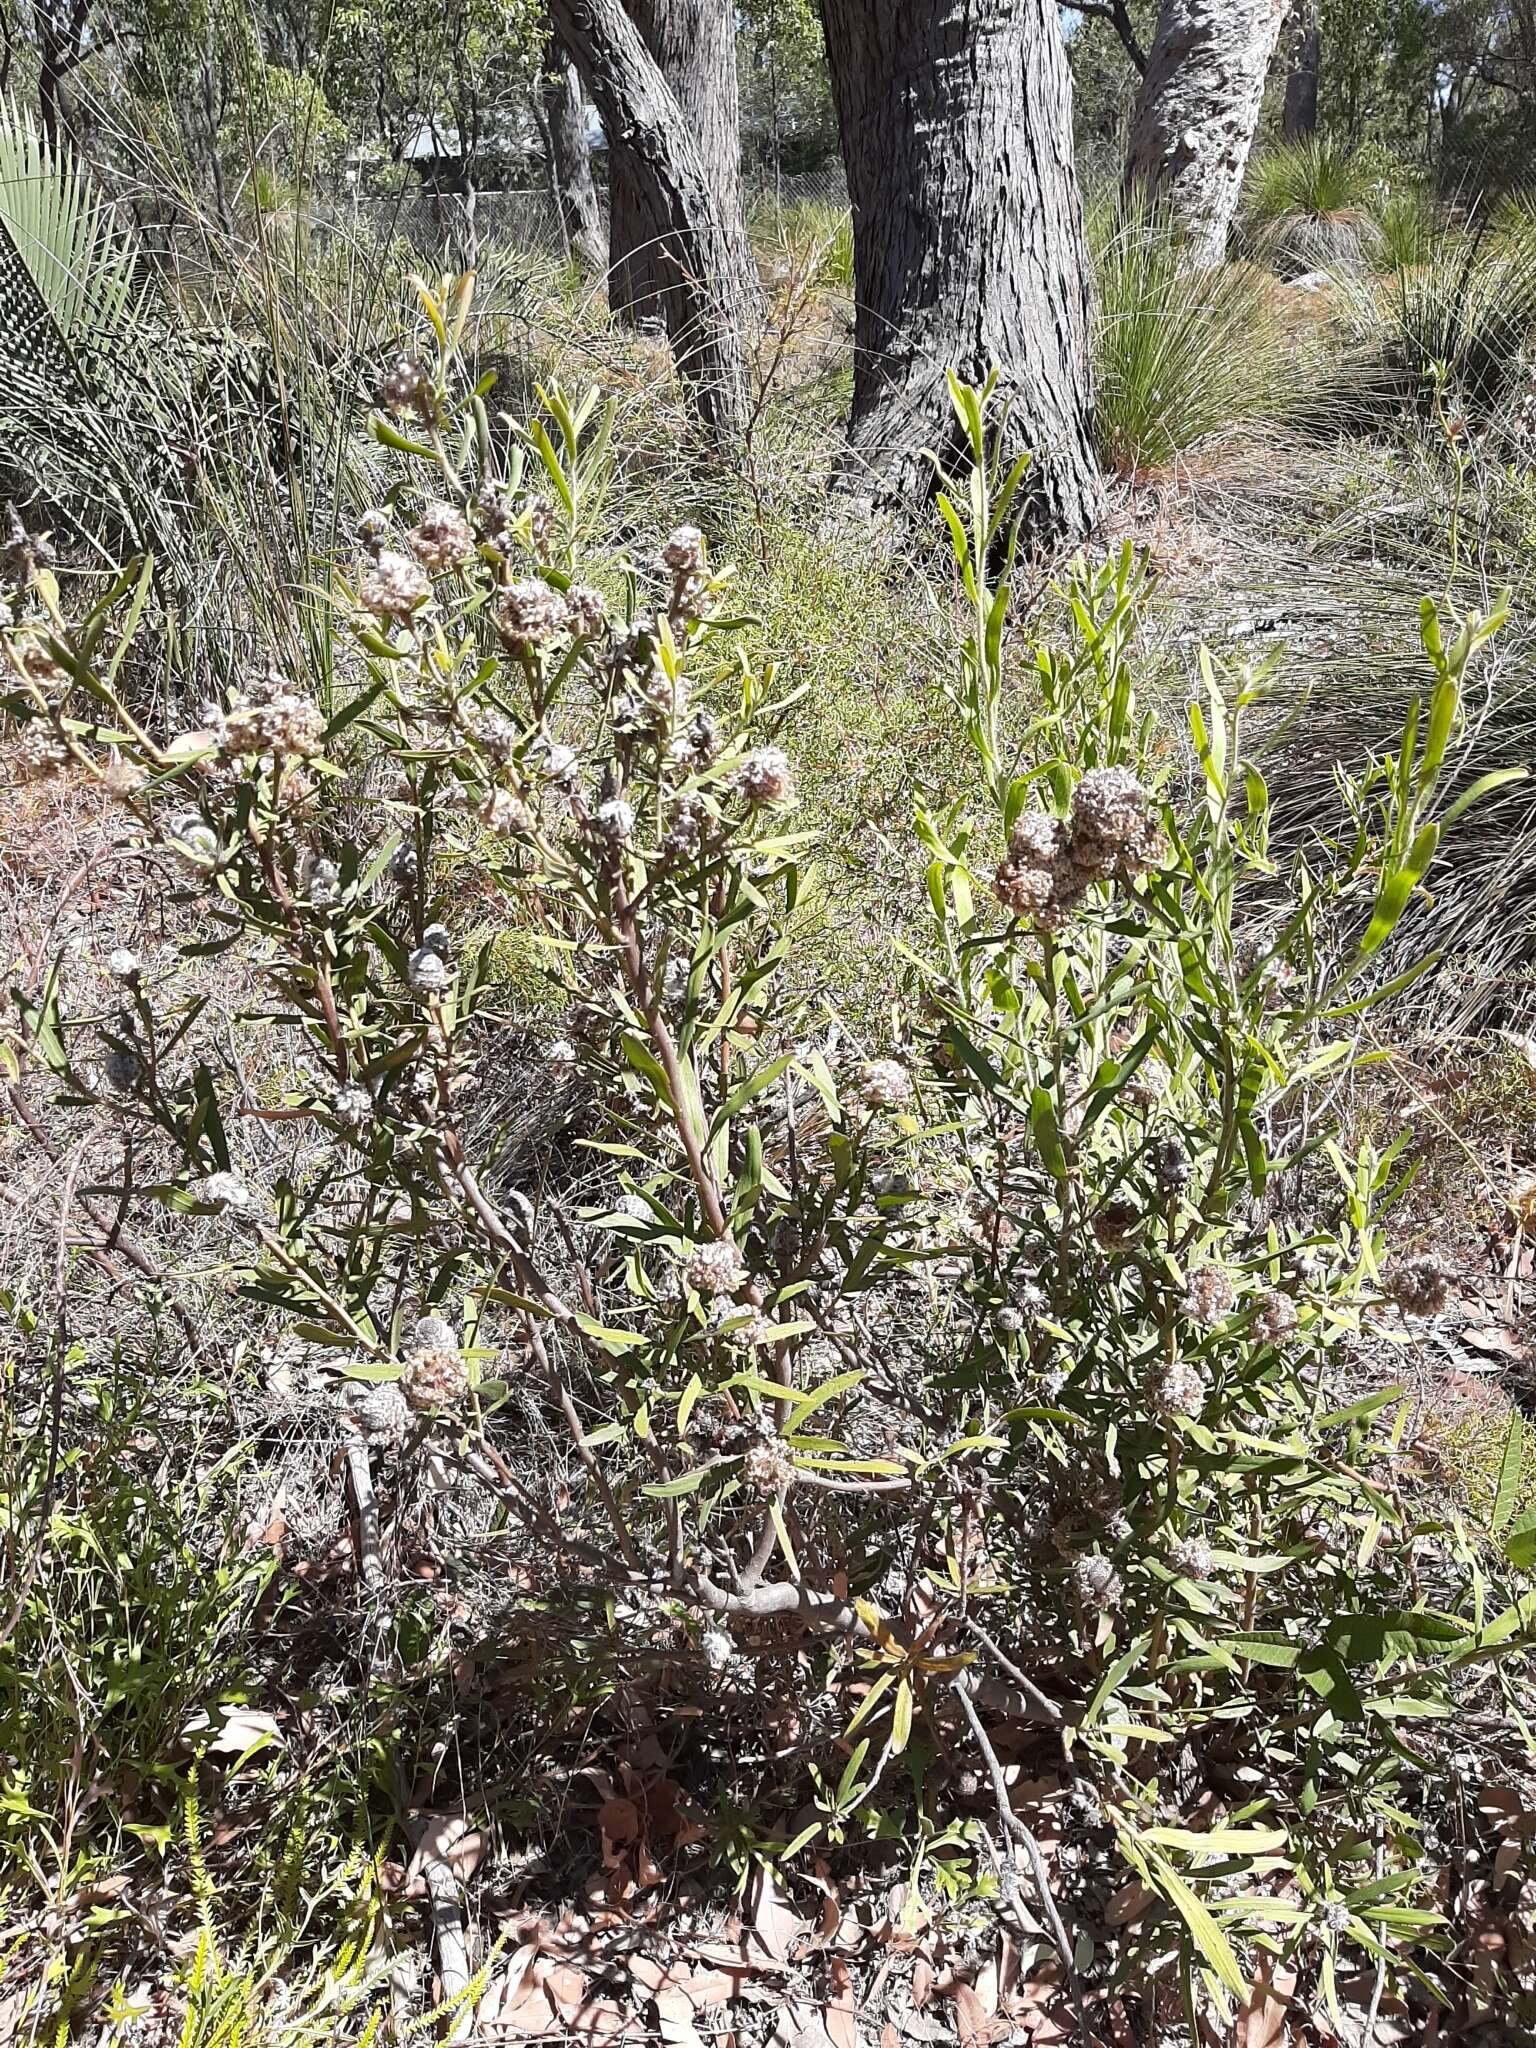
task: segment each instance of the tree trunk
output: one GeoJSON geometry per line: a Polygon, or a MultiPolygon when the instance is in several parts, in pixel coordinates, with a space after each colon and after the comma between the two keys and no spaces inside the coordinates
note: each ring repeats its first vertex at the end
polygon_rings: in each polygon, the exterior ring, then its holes
{"type": "Polygon", "coordinates": [[[1222,260],[1256,126],[1268,70],[1286,8],[1286,0],[1162,0],[1153,44],[1134,114],[1127,161],[1127,179],[1144,183],[1164,199],[1187,233],[1193,261],[1210,265],[1222,260]]]}
{"type": "Polygon", "coordinates": [[[846,487],[890,507],[927,501],[935,479],[924,449],[949,457],[959,447],[945,371],[978,383],[997,364],[1010,444],[1033,451],[1025,512],[1040,537],[1079,536],[1100,513],[1100,477],[1092,446],[1088,274],[1073,157],[1070,79],[1054,0],[822,0],[824,28],[853,214],[855,253],[855,382],[849,442],[838,480],[846,487]]]}
{"type": "Polygon", "coordinates": [[[606,268],[607,245],[591,163],[586,104],[577,70],[571,59],[558,46],[550,51],[543,97],[550,182],[567,251],[585,272],[600,273],[606,268]]]}
{"type": "MultiPolygon", "coordinates": [[[[715,196],[725,230],[738,244],[734,260],[755,297],[756,279],[747,241],[741,203],[740,142],[734,8],[729,0],[626,0],[626,9],[680,106],[715,196]]],[[[662,298],[673,282],[668,262],[652,240],[633,155],[622,143],[609,142],[610,244],[609,300],[611,309],[632,326],[667,317],[662,298]]]]}
{"type": "Polygon", "coordinates": [[[623,147],[633,160],[643,242],[655,247],[666,285],[660,299],[674,356],[700,421],[719,439],[729,441],[743,432],[748,408],[744,335],[753,292],[743,266],[743,245],[723,221],[712,182],[695,145],[692,128],[620,0],[550,0],[554,24],[600,114],[610,148],[623,147]]]}
{"type": "Polygon", "coordinates": [[[1282,133],[1286,142],[1296,142],[1312,136],[1317,130],[1321,38],[1316,0],[1302,0],[1296,11],[1298,35],[1287,76],[1282,115],[1282,133]]]}

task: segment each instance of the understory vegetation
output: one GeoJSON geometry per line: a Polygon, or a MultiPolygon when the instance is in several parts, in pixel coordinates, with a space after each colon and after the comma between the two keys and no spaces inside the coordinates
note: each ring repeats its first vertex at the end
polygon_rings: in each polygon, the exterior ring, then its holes
{"type": "Polygon", "coordinates": [[[221,2048],[447,2039],[1236,2041],[1526,2039],[1536,2027],[1531,1723],[1536,1497],[1524,1296],[1536,1199],[1532,758],[1536,751],[1536,220],[1312,144],[1255,161],[1233,261],[1193,270],[1160,207],[1107,190],[1088,206],[1105,531],[1081,552],[1029,554],[998,388],[950,378],[959,457],[912,532],[852,522],[825,493],[851,379],[852,230],[840,206],[797,201],[752,218],[766,303],[744,445],[727,461],[702,441],[655,336],[619,329],[573,265],[487,239],[472,273],[282,201],[227,225],[196,215],[160,254],[18,109],[0,117],[0,208],[24,316],[3,328],[3,824],[11,1002],[0,1044],[0,2041],[221,2048]]]}

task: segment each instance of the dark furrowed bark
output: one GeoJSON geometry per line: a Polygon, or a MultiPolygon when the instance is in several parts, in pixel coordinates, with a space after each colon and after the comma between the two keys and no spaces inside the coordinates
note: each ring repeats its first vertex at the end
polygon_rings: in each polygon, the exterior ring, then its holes
{"type": "Polygon", "coordinates": [[[1073,158],[1070,79],[1053,0],[821,0],[854,219],[856,295],[854,403],[841,482],[883,504],[909,506],[930,496],[934,471],[922,452],[956,453],[956,433],[945,380],[949,368],[978,383],[996,363],[1011,408],[1006,433],[1012,446],[1033,451],[1025,516],[1043,539],[1081,535],[1095,522],[1101,506],[1100,477],[1092,446],[1088,275],[1073,158]]]}
{"type": "MultiPolygon", "coordinates": [[[[739,121],[734,12],[728,0],[627,0],[627,10],[679,105],[714,195],[750,311],[757,283],[742,217],[739,121]]],[[[610,148],[610,307],[631,325],[668,320],[663,297],[669,286],[668,265],[652,240],[635,160],[622,142],[610,148]]]]}
{"type": "Polygon", "coordinates": [[[635,191],[643,216],[644,239],[656,249],[666,283],[662,303],[674,356],[699,419],[720,441],[731,441],[743,432],[747,410],[745,335],[747,286],[737,249],[721,218],[714,191],[695,146],[687,121],[620,0],[551,0],[553,22],[598,109],[610,146],[623,146],[635,161],[635,191]]]}

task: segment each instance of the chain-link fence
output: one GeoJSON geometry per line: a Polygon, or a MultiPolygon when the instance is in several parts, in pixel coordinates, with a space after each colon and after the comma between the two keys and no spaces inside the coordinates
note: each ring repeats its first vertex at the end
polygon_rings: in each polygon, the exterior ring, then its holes
{"type": "MultiPolygon", "coordinates": [[[[461,257],[488,244],[561,256],[566,253],[559,208],[547,186],[483,191],[470,194],[417,190],[394,196],[340,199],[313,209],[311,225],[380,240],[400,237],[425,260],[437,260],[448,254],[461,257]]],[[[750,165],[743,172],[744,204],[753,227],[771,232],[799,211],[810,209],[845,210],[849,202],[842,166],[835,161],[809,173],[792,176],[775,172],[771,166],[750,165]]]]}

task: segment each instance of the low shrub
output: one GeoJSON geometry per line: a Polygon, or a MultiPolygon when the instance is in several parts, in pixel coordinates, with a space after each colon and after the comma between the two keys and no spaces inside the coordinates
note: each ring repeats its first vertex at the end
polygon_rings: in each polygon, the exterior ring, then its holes
{"type": "Polygon", "coordinates": [[[390,1581],[381,1497],[415,1467],[494,1497],[509,1588],[489,1641],[535,1630],[546,1687],[568,1642],[583,1671],[619,1657],[651,1714],[790,1720],[755,1813],[722,1818],[715,1854],[792,1870],[888,1829],[906,1774],[947,1809],[932,1882],[994,1895],[1057,1947],[1060,1978],[1080,2006],[1180,1986],[1188,2010],[1230,2011],[1272,1967],[1290,1967],[1325,2006],[1346,1951],[1410,1991],[1453,1937],[1425,1857],[1449,1828],[1443,1756],[1457,1713],[1514,1685],[1534,1610],[1508,1579],[1536,1550],[1502,1488],[1484,1532],[1444,1518],[1403,1480],[1404,1390],[1358,1385],[1354,1347],[1438,1314],[1451,1276],[1391,1242],[1401,1146],[1343,1148],[1309,1091],[1350,1077],[1381,951],[1422,897],[1443,834],[1480,792],[1447,801],[1441,778],[1471,667],[1499,621],[1425,614],[1426,689],[1393,749],[1339,786],[1340,809],[1283,868],[1269,846],[1270,794],[1243,747],[1255,689],[1207,660],[1190,723],[1199,779],[1182,795],[1176,746],[1137,705],[1132,664],[1145,584],[1129,552],[1067,577],[1067,633],[1018,664],[1010,633],[1011,513],[1023,465],[1003,475],[989,451],[989,392],[953,387],[973,462],[941,495],[965,616],[947,687],[971,765],[963,799],[919,809],[928,926],[883,974],[884,1024],[855,1031],[792,970],[811,853],[784,739],[794,686],[757,665],[702,534],[684,526],[611,592],[581,582],[572,540],[608,457],[601,404],[551,392],[505,462],[459,372],[468,290],[425,296],[421,344],[389,364],[373,429],[401,471],[335,586],[367,679],[327,718],[298,677],[255,677],[194,732],[140,728],[112,680],[135,622],[131,579],[71,623],[39,574],[8,637],[13,758],[97,778],[119,798],[138,855],[176,870],[213,946],[246,947],[270,989],[259,1024],[304,1046],[308,1074],[279,1105],[316,1143],[275,1179],[259,1178],[239,1145],[240,1073],[186,1057],[187,999],[125,952],[112,1014],[65,1010],[57,978],[24,1005],[26,1053],[123,1140],[116,1196],[222,1220],[246,1298],[286,1320],[327,1366],[351,1445],[360,1574],[382,1596],[390,1581]],[[1093,1866],[1143,1902],[1122,1924],[1061,1865],[1054,1899],[998,1753],[1022,1737],[1061,1760],[1093,1866]],[[564,1026],[505,1013],[484,936],[454,925],[465,895],[535,938],[564,1026]],[[494,1107],[509,1064],[546,1113],[533,1157],[494,1107]]]}

